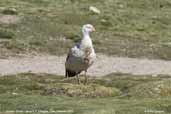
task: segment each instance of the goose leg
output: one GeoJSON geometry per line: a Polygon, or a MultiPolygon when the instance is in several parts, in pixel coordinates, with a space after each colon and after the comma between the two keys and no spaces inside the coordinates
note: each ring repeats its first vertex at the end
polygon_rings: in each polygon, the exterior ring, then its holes
{"type": "Polygon", "coordinates": [[[68,78],[68,71],[66,69],[65,74],[65,78],[68,78]]]}
{"type": "Polygon", "coordinates": [[[80,82],[79,75],[76,75],[76,76],[78,83],[78,84],[82,84],[80,82]]]}
{"type": "Polygon", "coordinates": [[[84,85],[87,85],[88,81],[88,78],[86,74],[87,74],[87,69],[85,72],[84,78],[85,77],[84,85]]]}

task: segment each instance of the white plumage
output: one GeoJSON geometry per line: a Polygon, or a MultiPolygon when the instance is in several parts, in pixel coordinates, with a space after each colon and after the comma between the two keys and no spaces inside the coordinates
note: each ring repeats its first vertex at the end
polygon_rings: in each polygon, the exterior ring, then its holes
{"type": "MultiPolygon", "coordinates": [[[[91,24],[87,24],[82,27],[82,32],[83,36],[80,42],[78,42],[75,46],[71,48],[68,54],[65,65],[66,71],[66,72],[65,76],[68,77],[72,77],[77,76],[78,78],[78,74],[82,72],[83,71],[85,71],[85,77],[87,81],[86,73],[88,68],[92,65],[95,60],[96,56],[93,46],[92,41],[90,37],[90,32],[95,31],[95,29],[91,24]]],[[[79,82],[79,77],[78,80],[79,82]]]]}

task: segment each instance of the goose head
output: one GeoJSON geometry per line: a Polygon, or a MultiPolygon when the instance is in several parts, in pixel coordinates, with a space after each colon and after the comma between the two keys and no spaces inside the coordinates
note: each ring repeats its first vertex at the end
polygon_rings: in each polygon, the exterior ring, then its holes
{"type": "Polygon", "coordinates": [[[83,36],[88,35],[90,34],[88,33],[95,31],[95,29],[93,25],[89,24],[85,24],[84,26],[83,24],[82,30],[83,36]]]}

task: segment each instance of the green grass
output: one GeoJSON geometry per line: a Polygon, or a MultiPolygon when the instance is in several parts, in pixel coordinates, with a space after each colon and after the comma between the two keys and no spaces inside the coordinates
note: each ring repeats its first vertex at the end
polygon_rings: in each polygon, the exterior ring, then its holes
{"type": "Polygon", "coordinates": [[[0,29],[0,39],[12,39],[14,37],[14,33],[6,29],[0,29]]]}
{"type": "MultiPolygon", "coordinates": [[[[20,74],[16,75],[11,75],[0,77],[0,112],[13,111],[34,111],[30,114],[42,114],[36,111],[71,111],[69,112],[62,112],[59,114],[115,114],[142,114],[159,113],[159,111],[163,111],[161,113],[167,114],[171,114],[171,96],[170,98],[171,93],[167,91],[171,91],[170,84],[171,78],[167,76],[159,76],[155,77],[149,76],[135,76],[127,74],[112,74],[105,77],[97,78],[90,78],[89,84],[85,86],[83,85],[77,85],[75,79],[65,79],[61,76],[52,75],[48,74],[20,74]],[[120,91],[119,93],[112,96],[108,94],[109,95],[102,96],[98,94],[93,94],[97,96],[83,96],[94,91],[92,88],[96,89],[97,87],[100,93],[103,87],[103,90],[109,90],[117,93],[120,91]],[[159,93],[155,92],[151,93],[153,89],[162,84],[164,86],[160,86],[162,91],[159,93]],[[51,89],[56,90],[46,94],[45,92],[51,89]],[[70,91],[71,96],[66,92],[58,90],[66,90],[70,91]],[[160,82],[160,84],[154,85],[160,82]]],[[[104,94],[107,91],[103,91],[104,94]]],[[[47,114],[51,114],[50,112],[47,114]]]]}
{"type": "Polygon", "coordinates": [[[159,59],[164,59],[171,60],[171,48],[170,44],[171,40],[171,31],[170,33],[171,23],[170,21],[171,17],[170,13],[171,7],[171,2],[168,0],[142,0],[144,1],[136,0],[104,0],[78,0],[80,1],[72,0],[60,0],[62,1],[54,0],[0,0],[0,11],[3,15],[3,12],[11,8],[15,8],[18,16],[21,17],[20,23],[9,25],[1,24],[1,29],[10,29],[10,31],[15,33],[14,39],[13,39],[6,45],[0,46],[6,48],[10,47],[9,51],[10,50],[15,53],[19,52],[26,53],[31,51],[42,52],[57,55],[65,54],[68,50],[75,42],[79,40],[80,34],[80,28],[83,24],[88,23],[92,24],[97,28],[97,32],[92,34],[93,41],[95,45],[96,52],[108,54],[112,55],[134,57],[143,57],[159,59]],[[99,15],[95,15],[88,11],[88,7],[91,5],[96,6],[103,12],[99,15]]]}

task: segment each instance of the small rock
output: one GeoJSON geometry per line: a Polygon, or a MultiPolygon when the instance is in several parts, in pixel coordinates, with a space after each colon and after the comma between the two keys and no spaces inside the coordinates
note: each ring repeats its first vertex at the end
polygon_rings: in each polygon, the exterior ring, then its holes
{"type": "Polygon", "coordinates": [[[17,9],[15,8],[11,8],[11,12],[12,11],[17,13],[17,9]]]}
{"type": "Polygon", "coordinates": [[[89,11],[90,11],[96,14],[100,14],[101,12],[99,9],[93,6],[91,6],[89,7],[89,11]]]}
{"type": "Polygon", "coordinates": [[[158,75],[157,74],[153,74],[152,77],[157,77],[158,75]]]}
{"type": "Polygon", "coordinates": [[[4,7],[0,7],[0,10],[4,10],[6,8],[4,7]]]}
{"type": "Polygon", "coordinates": [[[28,70],[28,73],[32,73],[32,70],[28,70]]]}
{"type": "Polygon", "coordinates": [[[122,4],[119,5],[120,8],[124,8],[124,5],[122,4]]]}
{"type": "Polygon", "coordinates": [[[112,24],[110,21],[105,19],[101,19],[100,21],[102,25],[109,26],[113,25],[112,24]]]}
{"type": "Polygon", "coordinates": [[[153,17],[152,15],[152,19],[158,19],[158,16],[154,15],[153,17]]]}
{"type": "Polygon", "coordinates": [[[164,42],[166,43],[162,43],[162,45],[167,46],[171,46],[171,42],[164,42]]]}
{"type": "Polygon", "coordinates": [[[103,23],[106,23],[108,21],[104,19],[101,19],[102,24],[103,23]]]}
{"type": "Polygon", "coordinates": [[[18,95],[18,93],[13,92],[12,95],[18,95]]]}

